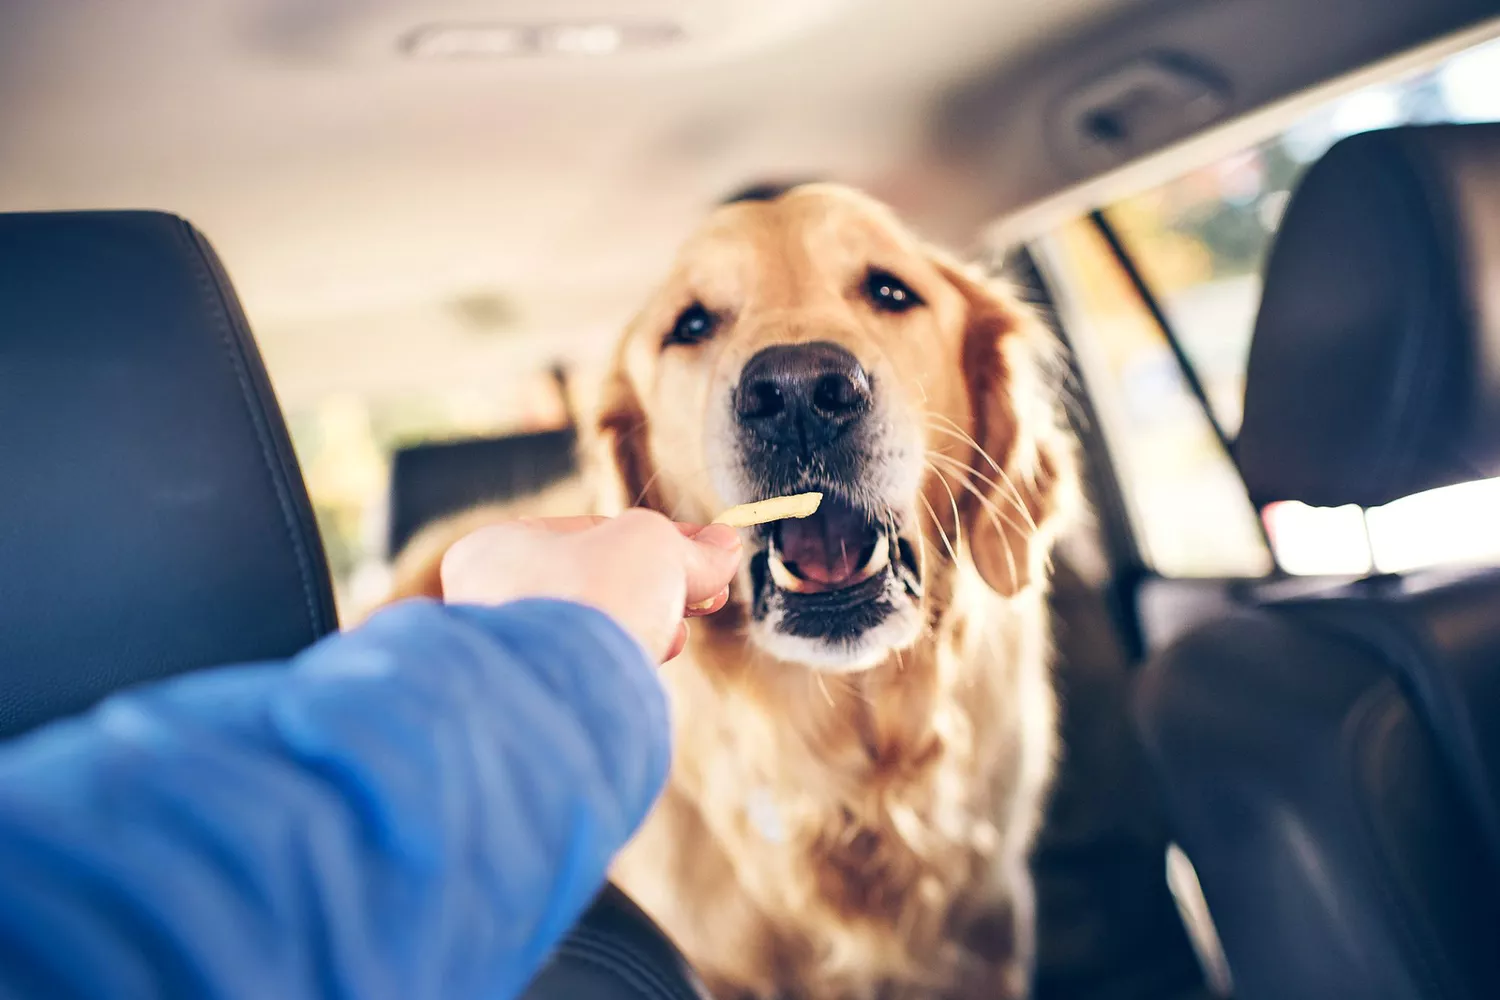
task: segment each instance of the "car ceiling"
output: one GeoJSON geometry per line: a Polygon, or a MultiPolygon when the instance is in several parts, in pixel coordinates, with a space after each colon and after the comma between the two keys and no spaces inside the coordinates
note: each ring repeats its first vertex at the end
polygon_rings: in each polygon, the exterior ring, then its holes
{"type": "MultiPolygon", "coordinates": [[[[964,242],[992,218],[1105,171],[1112,163],[1068,161],[1055,135],[1059,102],[1107,70],[1154,51],[1187,51],[1223,83],[1222,120],[1494,13],[1491,0],[1045,0],[514,0],[423,2],[412,0],[130,0],[11,0],[0,12],[0,210],[144,207],[172,210],[194,221],[219,249],[243,298],[284,400],[292,408],[334,391],[393,395],[449,386],[492,387],[558,359],[595,359],[662,272],[676,243],[718,196],[753,179],[827,177],[864,185],[943,241],[964,242]],[[673,26],[677,44],[615,55],[436,60],[412,58],[401,46],[422,27],[586,22],[673,26]]],[[[1170,129],[1149,139],[1158,148],[1182,137],[1170,129]]]]}

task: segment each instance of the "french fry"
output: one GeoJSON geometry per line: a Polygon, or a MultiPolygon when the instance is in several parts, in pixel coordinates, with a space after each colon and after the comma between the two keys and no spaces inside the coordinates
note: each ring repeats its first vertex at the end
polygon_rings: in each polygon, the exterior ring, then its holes
{"type": "MultiPolygon", "coordinates": [[[[732,507],[717,516],[713,522],[736,528],[743,528],[785,519],[804,518],[816,512],[824,495],[820,491],[779,497],[732,507]]],[[[690,611],[703,611],[713,606],[715,598],[689,605],[690,611]]]]}
{"type": "Polygon", "coordinates": [[[744,528],[780,520],[805,518],[816,512],[823,497],[822,492],[810,492],[773,498],[733,507],[721,513],[714,519],[714,523],[724,524],[736,528],[744,528]]]}

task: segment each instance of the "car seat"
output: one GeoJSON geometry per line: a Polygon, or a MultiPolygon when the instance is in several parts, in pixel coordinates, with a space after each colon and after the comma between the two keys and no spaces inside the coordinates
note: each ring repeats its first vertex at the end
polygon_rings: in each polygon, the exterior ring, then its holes
{"type": "MultiPolygon", "coordinates": [[[[1353,582],[1280,580],[1247,589],[1242,601],[1187,628],[1146,666],[1137,688],[1136,712],[1182,846],[1193,862],[1225,950],[1237,995],[1249,1000],[1316,998],[1493,998],[1500,990],[1500,726],[1500,569],[1472,568],[1373,576],[1353,582]]],[[[1290,202],[1269,260],[1250,355],[1237,461],[1254,503],[1375,506],[1431,488],[1500,475],[1500,125],[1411,127],[1358,135],[1340,142],[1311,168],[1290,202]]]]}

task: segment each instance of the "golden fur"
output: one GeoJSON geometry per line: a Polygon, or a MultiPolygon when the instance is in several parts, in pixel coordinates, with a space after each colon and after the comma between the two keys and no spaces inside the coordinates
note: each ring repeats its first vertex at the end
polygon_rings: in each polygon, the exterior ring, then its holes
{"type": "MultiPolygon", "coordinates": [[[[768,344],[824,339],[852,351],[891,397],[892,413],[922,440],[926,459],[913,504],[924,587],[920,635],[867,670],[833,674],[777,659],[749,636],[743,578],[724,612],[696,623],[686,653],[662,669],[674,710],[676,753],[669,786],[644,828],[619,860],[613,877],[672,935],[719,998],[869,1000],[1010,998],[1025,995],[1032,949],[1032,895],[1027,860],[1054,762],[1055,718],[1045,597],[1048,551],[1076,496],[1073,452],[1043,367],[1052,341],[1031,314],[1004,291],[910,236],[882,207],[847,189],[812,184],[769,202],[725,206],[687,243],[673,271],[620,341],[592,439],[607,510],[638,502],[687,521],[704,520],[736,498],[717,495],[708,469],[728,452],[709,407],[749,356],[768,344]],[[662,350],[676,314],[695,297],[713,300],[733,316],[709,343],[687,350],[662,350]],[[900,275],[927,304],[903,316],[879,315],[858,297],[861,276],[873,265],[900,275]]],[[[398,593],[433,593],[436,559],[471,520],[435,529],[398,571],[398,593]]]]}

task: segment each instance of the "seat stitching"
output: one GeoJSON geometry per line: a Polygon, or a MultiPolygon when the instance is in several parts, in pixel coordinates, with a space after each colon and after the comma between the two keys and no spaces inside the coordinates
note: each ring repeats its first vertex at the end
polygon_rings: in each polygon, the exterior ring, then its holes
{"type": "Polygon", "coordinates": [[[284,527],[294,552],[309,625],[314,641],[322,635],[313,587],[310,557],[296,528],[296,521],[283,479],[276,474],[276,464],[264,424],[265,416],[249,380],[242,351],[237,349],[233,330],[228,320],[228,309],[223,290],[210,269],[202,237],[186,221],[178,219],[173,231],[179,239],[186,237],[194,274],[219,333],[224,352],[233,367],[245,407],[250,419],[260,451],[262,463],[276,496],[284,527]]]}

